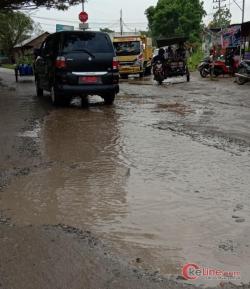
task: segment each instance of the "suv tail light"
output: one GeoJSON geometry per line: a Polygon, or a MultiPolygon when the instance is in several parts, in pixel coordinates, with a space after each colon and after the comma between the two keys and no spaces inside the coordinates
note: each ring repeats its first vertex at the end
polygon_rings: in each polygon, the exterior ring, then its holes
{"type": "Polygon", "coordinates": [[[65,57],[58,56],[60,57],[57,57],[55,64],[56,67],[60,69],[63,68],[67,67],[66,66],[66,61],[65,57]]]}
{"type": "Polygon", "coordinates": [[[118,57],[114,57],[113,59],[112,66],[113,70],[118,70],[119,66],[119,62],[117,58],[118,57]]]}

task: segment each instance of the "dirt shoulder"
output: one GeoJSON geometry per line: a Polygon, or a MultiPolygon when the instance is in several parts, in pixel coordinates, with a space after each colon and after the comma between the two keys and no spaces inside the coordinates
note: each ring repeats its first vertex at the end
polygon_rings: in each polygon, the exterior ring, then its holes
{"type": "MultiPolygon", "coordinates": [[[[0,288],[9,289],[53,289],[126,289],[130,288],[158,289],[163,288],[168,289],[193,288],[193,286],[162,278],[157,272],[153,273],[143,271],[128,265],[124,262],[111,254],[109,249],[107,248],[88,231],[83,232],[77,229],[63,225],[35,227],[34,226],[18,227],[12,224],[6,219],[2,218],[0,221],[0,288]]],[[[230,284],[223,284],[223,288],[227,289],[232,288],[250,288],[246,286],[236,286],[230,284]]]]}

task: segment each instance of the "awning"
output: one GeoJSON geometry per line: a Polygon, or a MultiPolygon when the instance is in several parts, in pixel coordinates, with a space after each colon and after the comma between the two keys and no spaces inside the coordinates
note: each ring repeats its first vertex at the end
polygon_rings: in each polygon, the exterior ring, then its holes
{"type": "Polygon", "coordinates": [[[246,22],[242,24],[241,31],[241,35],[244,37],[250,37],[250,21],[248,22],[246,22]]]}
{"type": "Polygon", "coordinates": [[[163,47],[175,44],[184,43],[186,42],[188,38],[186,37],[177,37],[173,38],[169,38],[161,39],[156,40],[158,48],[159,47],[163,47]]]}

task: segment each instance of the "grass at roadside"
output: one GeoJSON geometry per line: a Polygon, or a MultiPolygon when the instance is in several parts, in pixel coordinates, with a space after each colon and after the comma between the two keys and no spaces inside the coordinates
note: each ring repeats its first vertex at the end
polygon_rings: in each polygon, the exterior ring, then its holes
{"type": "Polygon", "coordinates": [[[196,52],[191,55],[191,57],[189,57],[188,62],[188,66],[190,71],[195,71],[197,68],[199,64],[202,60],[204,58],[204,54],[202,50],[203,49],[198,49],[196,52]]]}
{"type": "Polygon", "coordinates": [[[15,64],[2,64],[2,66],[1,67],[9,69],[14,69],[15,68],[15,64]]]}

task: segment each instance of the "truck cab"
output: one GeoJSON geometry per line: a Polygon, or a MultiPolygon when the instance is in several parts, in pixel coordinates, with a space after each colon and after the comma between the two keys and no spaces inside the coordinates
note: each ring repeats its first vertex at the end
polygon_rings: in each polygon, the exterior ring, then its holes
{"type": "Polygon", "coordinates": [[[126,78],[130,75],[138,74],[142,77],[147,74],[151,74],[152,62],[153,56],[152,39],[145,36],[117,36],[113,37],[113,43],[115,50],[119,63],[119,72],[121,78],[126,78]]]}

